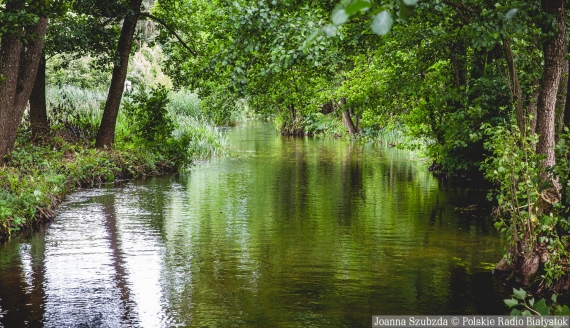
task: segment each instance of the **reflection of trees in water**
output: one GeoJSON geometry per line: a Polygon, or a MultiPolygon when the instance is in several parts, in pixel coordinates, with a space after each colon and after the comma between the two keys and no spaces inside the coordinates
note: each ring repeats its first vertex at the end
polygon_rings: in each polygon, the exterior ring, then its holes
{"type": "Polygon", "coordinates": [[[108,233],[109,246],[111,253],[112,264],[115,272],[115,277],[114,281],[120,294],[120,299],[122,307],[122,321],[129,324],[136,316],[136,311],[134,303],[131,298],[131,292],[127,283],[128,274],[125,269],[125,255],[123,251],[120,237],[117,226],[117,219],[115,205],[115,195],[111,193],[104,196],[101,202],[103,206],[103,212],[105,216],[105,222],[104,220],[105,229],[108,233]]]}
{"type": "Polygon", "coordinates": [[[11,327],[43,327],[44,306],[45,294],[44,288],[45,256],[45,243],[44,234],[46,227],[44,226],[30,237],[21,237],[21,242],[12,241],[0,247],[0,277],[0,313],[4,313],[0,319],[0,326],[11,327]]]}

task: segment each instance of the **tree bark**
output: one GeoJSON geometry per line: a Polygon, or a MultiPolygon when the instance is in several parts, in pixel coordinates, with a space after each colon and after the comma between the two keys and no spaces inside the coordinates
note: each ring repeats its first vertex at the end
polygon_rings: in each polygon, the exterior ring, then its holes
{"type": "Polygon", "coordinates": [[[30,103],[30,125],[33,139],[40,139],[49,133],[49,124],[47,115],[45,86],[46,70],[45,54],[42,54],[38,68],[33,88],[32,89],[29,101],[30,103]]]}
{"type": "Polygon", "coordinates": [[[358,133],[358,131],[352,120],[349,110],[342,110],[342,119],[343,123],[347,129],[350,135],[354,135],[358,133]]]}
{"type": "Polygon", "coordinates": [[[340,100],[339,106],[341,110],[342,118],[343,125],[346,127],[350,135],[353,135],[358,133],[358,131],[353,122],[349,108],[345,108],[346,106],[346,98],[342,97],[340,100]]]}
{"type": "MultiPolygon", "coordinates": [[[[558,142],[560,140],[560,136],[563,132],[565,116],[565,111],[568,89],[568,82],[569,64],[568,60],[563,57],[561,67],[561,74],[559,86],[557,94],[556,106],[555,129],[555,142],[558,142]]],[[[567,44],[566,37],[564,37],[564,54],[566,53],[568,48],[567,44]]]]}
{"type": "Polygon", "coordinates": [[[564,104],[564,125],[570,128],[570,99],[567,98],[570,97],[570,83],[567,83],[566,96],[566,101],[564,104]]]}
{"type": "Polygon", "coordinates": [[[116,126],[116,122],[120,105],[127,73],[128,63],[134,35],[138,18],[140,12],[142,0],[130,0],[130,8],[134,14],[125,17],[122,28],[118,44],[117,53],[120,62],[115,62],[109,91],[96,141],[95,148],[110,148],[114,143],[115,130],[116,126]]]}
{"type": "MultiPolygon", "coordinates": [[[[15,140],[27,102],[30,96],[33,86],[43,48],[48,19],[42,16],[35,25],[23,29],[21,33],[2,37],[0,45],[0,93],[0,164],[4,164],[4,157],[13,150],[15,140]],[[22,43],[21,39],[24,35],[32,39],[25,44],[22,43]]],[[[16,10],[23,5],[22,1],[15,1],[6,3],[6,11],[16,10]]]]}
{"type": "Polygon", "coordinates": [[[526,136],[526,118],[523,111],[522,92],[521,86],[519,81],[515,63],[514,61],[513,54],[509,41],[506,37],[502,38],[503,48],[508,67],[508,72],[510,79],[512,96],[515,108],[517,124],[522,134],[526,136]]]}
{"type": "MultiPolygon", "coordinates": [[[[555,114],[557,93],[561,78],[563,61],[566,50],[565,45],[566,34],[564,0],[541,0],[542,7],[545,12],[552,15],[556,18],[555,36],[545,41],[543,46],[544,60],[543,77],[537,105],[537,132],[539,135],[539,140],[537,146],[537,152],[546,156],[543,164],[544,168],[553,166],[555,162],[554,145],[555,147],[555,114]]],[[[545,173],[541,179],[546,180],[550,177],[545,173]]]]}

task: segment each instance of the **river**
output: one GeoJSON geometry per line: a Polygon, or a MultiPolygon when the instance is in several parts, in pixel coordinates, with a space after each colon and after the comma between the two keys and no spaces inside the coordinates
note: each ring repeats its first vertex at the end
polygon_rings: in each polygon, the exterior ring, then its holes
{"type": "Polygon", "coordinates": [[[370,327],[372,315],[403,314],[507,314],[503,300],[510,294],[492,277],[489,267],[501,259],[504,241],[494,230],[483,190],[447,186],[427,172],[425,164],[413,158],[409,152],[374,144],[356,144],[348,141],[281,137],[267,123],[255,122],[227,130],[233,148],[228,156],[199,164],[184,173],[107,185],[97,189],[79,191],[65,198],[54,222],[36,232],[15,238],[0,246],[0,326],[8,327],[370,327]]]}

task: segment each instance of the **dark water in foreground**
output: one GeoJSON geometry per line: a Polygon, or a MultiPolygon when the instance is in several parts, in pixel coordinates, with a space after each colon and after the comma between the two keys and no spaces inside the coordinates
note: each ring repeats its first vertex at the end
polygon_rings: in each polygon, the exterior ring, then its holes
{"type": "Polygon", "coordinates": [[[285,138],[278,136],[267,124],[255,123],[228,131],[229,138],[236,148],[230,156],[196,166],[187,173],[132,182],[119,186],[78,192],[68,197],[51,227],[27,237],[16,238],[0,247],[0,323],[8,327],[370,327],[372,314],[503,314],[507,311],[501,300],[507,296],[487,267],[500,259],[503,245],[485,214],[484,191],[444,187],[426,171],[425,166],[410,160],[408,153],[375,145],[353,145],[344,141],[285,138]],[[475,210],[461,209],[476,204],[475,210]]]}

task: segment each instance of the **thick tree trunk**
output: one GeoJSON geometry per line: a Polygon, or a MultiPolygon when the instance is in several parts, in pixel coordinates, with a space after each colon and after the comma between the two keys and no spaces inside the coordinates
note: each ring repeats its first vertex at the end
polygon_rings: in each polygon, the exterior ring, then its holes
{"type": "MultiPolygon", "coordinates": [[[[557,20],[555,31],[555,35],[544,43],[543,49],[544,55],[544,64],[542,82],[538,100],[537,115],[537,132],[539,135],[539,140],[537,146],[537,153],[545,155],[544,167],[552,167],[555,163],[555,156],[554,152],[555,140],[555,114],[557,93],[561,78],[564,55],[566,51],[565,46],[566,35],[564,1],[562,0],[541,0],[542,7],[545,12],[554,16],[557,20]]],[[[544,180],[548,179],[548,174],[543,175],[544,180]]]]}
{"type": "Polygon", "coordinates": [[[523,111],[522,92],[513,56],[513,53],[511,49],[509,40],[506,38],[502,38],[503,45],[503,49],[505,56],[507,62],[511,86],[510,87],[515,108],[517,124],[522,134],[526,136],[526,118],[523,111]]]}
{"type": "MultiPolygon", "coordinates": [[[[0,76],[2,76],[0,83],[0,164],[4,163],[4,157],[12,151],[18,128],[21,122],[23,114],[32,90],[38,66],[42,52],[47,25],[47,18],[41,17],[36,24],[25,29],[21,33],[29,37],[35,36],[24,45],[21,40],[22,35],[4,36],[1,41],[0,46],[0,76]]],[[[6,6],[6,10],[17,10],[17,6],[22,6],[22,2],[21,1],[9,2],[6,6]]]]}
{"type": "Polygon", "coordinates": [[[40,139],[49,133],[49,126],[47,114],[46,102],[45,85],[46,69],[45,54],[42,54],[38,68],[34,84],[29,101],[30,103],[30,121],[32,136],[35,139],[40,139]]]}
{"type": "Polygon", "coordinates": [[[137,21],[140,12],[142,0],[130,0],[130,8],[134,13],[134,15],[130,15],[125,18],[122,28],[118,44],[117,54],[119,57],[119,62],[115,63],[107,99],[105,106],[101,123],[96,142],[96,148],[112,147],[114,141],[116,122],[118,113],[123,93],[124,85],[126,79],[128,63],[137,21]]]}

